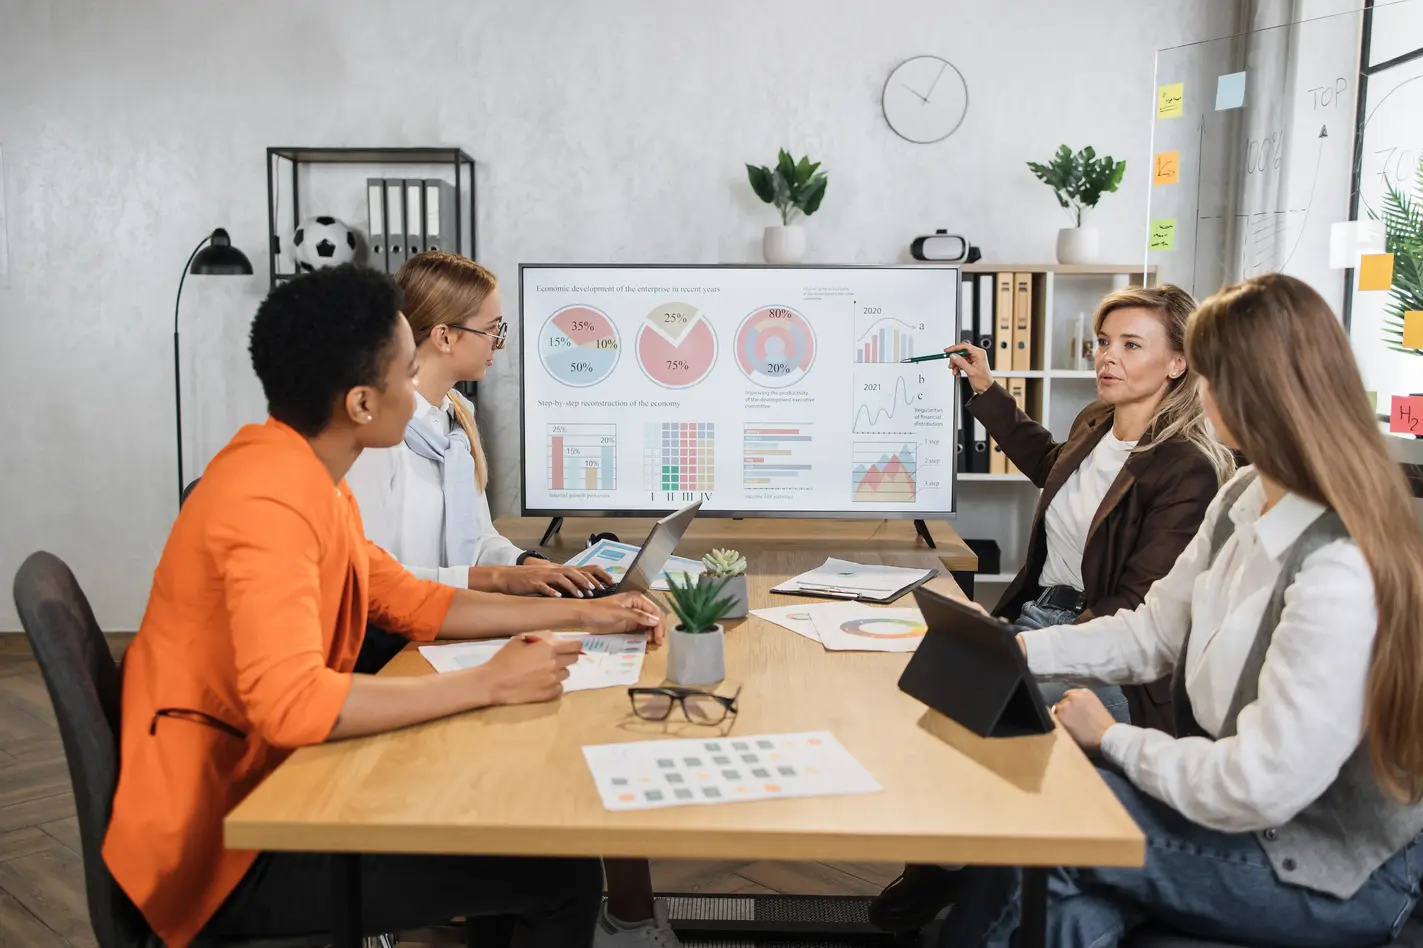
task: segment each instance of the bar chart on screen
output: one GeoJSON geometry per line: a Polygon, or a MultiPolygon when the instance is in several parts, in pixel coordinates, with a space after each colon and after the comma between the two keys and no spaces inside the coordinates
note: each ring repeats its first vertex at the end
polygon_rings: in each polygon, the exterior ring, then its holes
{"type": "MultiPolygon", "coordinates": [[[[854,359],[855,363],[898,363],[917,354],[914,345],[916,333],[924,328],[923,323],[912,324],[890,317],[877,319],[857,339],[854,359]]],[[[866,312],[878,312],[878,308],[864,307],[866,312]]]]}
{"type": "Polygon", "coordinates": [[[616,467],[617,445],[617,430],[614,424],[571,423],[547,425],[549,490],[615,490],[617,486],[616,467]]]}
{"type": "Polygon", "coordinates": [[[779,490],[810,490],[815,486],[812,479],[814,451],[811,425],[807,423],[789,423],[749,424],[743,426],[743,488],[749,492],[757,492],[779,490]]]}

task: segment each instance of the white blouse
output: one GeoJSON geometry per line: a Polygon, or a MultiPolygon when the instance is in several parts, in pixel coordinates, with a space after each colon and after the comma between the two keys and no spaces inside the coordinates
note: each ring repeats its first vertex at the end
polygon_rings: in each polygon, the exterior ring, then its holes
{"type": "MultiPolygon", "coordinates": [[[[1101,749],[1137,786],[1202,825],[1226,832],[1255,831],[1286,823],[1323,793],[1362,740],[1368,677],[1377,618],[1373,581],[1365,560],[1353,540],[1339,540],[1308,555],[1289,591],[1260,675],[1257,699],[1239,713],[1234,736],[1214,741],[1197,737],[1176,739],[1160,731],[1117,723],[1106,732],[1101,749]]],[[[1225,513],[1218,494],[1197,534],[1169,573],[1150,587],[1142,606],[1073,626],[1022,632],[1030,668],[1038,677],[1123,684],[1153,681],[1172,671],[1189,628],[1185,662],[1186,686],[1197,722],[1210,734],[1218,735],[1280,570],[1280,556],[1326,508],[1289,493],[1263,516],[1264,488],[1257,479],[1225,513]],[[1211,533],[1221,515],[1230,515],[1237,528],[1207,569],[1211,533]]]]}
{"type": "MultiPolygon", "coordinates": [[[[390,553],[415,576],[460,588],[467,588],[469,566],[514,565],[522,550],[496,531],[484,492],[480,492],[475,505],[477,532],[475,563],[453,564],[445,562],[445,507],[441,464],[413,453],[403,442],[391,448],[364,450],[345,478],[359,505],[367,538],[390,553]]],[[[437,430],[447,435],[454,423],[448,396],[437,408],[416,393],[416,417],[423,417],[437,430]]]]}
{"type": "Polygon", "coordinates": [[[1125,464],[1137,442],[1121,441],[1109,429],[1091,452],[1072,473],[1054,497],[1045,515],[1046,557],[1037,583],[1044,588],[1060,585],[1083,591],[1082,564],[1085,545],[1092,522],[1108,491],[1125,464]]]}

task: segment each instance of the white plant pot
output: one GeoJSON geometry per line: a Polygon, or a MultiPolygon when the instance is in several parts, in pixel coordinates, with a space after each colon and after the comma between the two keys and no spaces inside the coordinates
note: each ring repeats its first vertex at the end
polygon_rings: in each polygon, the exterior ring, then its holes
{"type": "Polygon", "coordinates": [[[1060,229],[1056,244],[1056,256],[1059,264],[1091,264],[1099,261],[1099,231],[1093,227],[1074,227],[1060,229]]]}
{"type": "Polygon", "coordinates": [[[717,683],[725,678],[724,633],[720,624],[708,631],[699,633],[686,633],[680,625],[670,632],[667,671],[668,679],[676,684],[688,686],[703,686],[717,683]]]}
{"type": "Polygon", "coordinates": [[[763,256],[768,264],[793,264],[802,261],[806,251],[806,236],[804,227],[799,224],[766,227],[763,237],[763,256]]]}

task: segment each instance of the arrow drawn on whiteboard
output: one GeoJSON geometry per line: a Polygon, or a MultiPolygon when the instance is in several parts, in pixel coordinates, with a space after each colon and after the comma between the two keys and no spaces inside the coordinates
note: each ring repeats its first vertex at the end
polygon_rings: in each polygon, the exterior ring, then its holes
{"type": "Polygon", "coordinates": [[[1308,218],[1317,184],[1318,176],[1321,165],[1323,148],[1328,136],[1327,125],[1322,125],[1318,136],[1319,146],[1309,200],[1306,202],[1305,215],[1300,225],[1299,233],[1289,255],[1279,268],[1280,272],[1285,271],[1300,243],[1307,227],[1308,218]]]}

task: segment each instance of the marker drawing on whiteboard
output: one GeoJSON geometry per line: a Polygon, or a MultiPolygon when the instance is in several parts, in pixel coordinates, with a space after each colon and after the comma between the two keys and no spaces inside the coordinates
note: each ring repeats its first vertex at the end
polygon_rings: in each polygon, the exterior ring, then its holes
{"type": "Polygon", "coordinates": [[[1289,254],[1278,268],[1282,273],[1291,261],[1307,227],[1307,223],[1315,194],[1321,164],[1324,145],[1328,137],[1327,126],[1322,124],[1318,137],[1319,144],[1310,195],[1305,207],[1305,215],[1300,224],[1300,229],[1295,242],[1289,254]]]}

